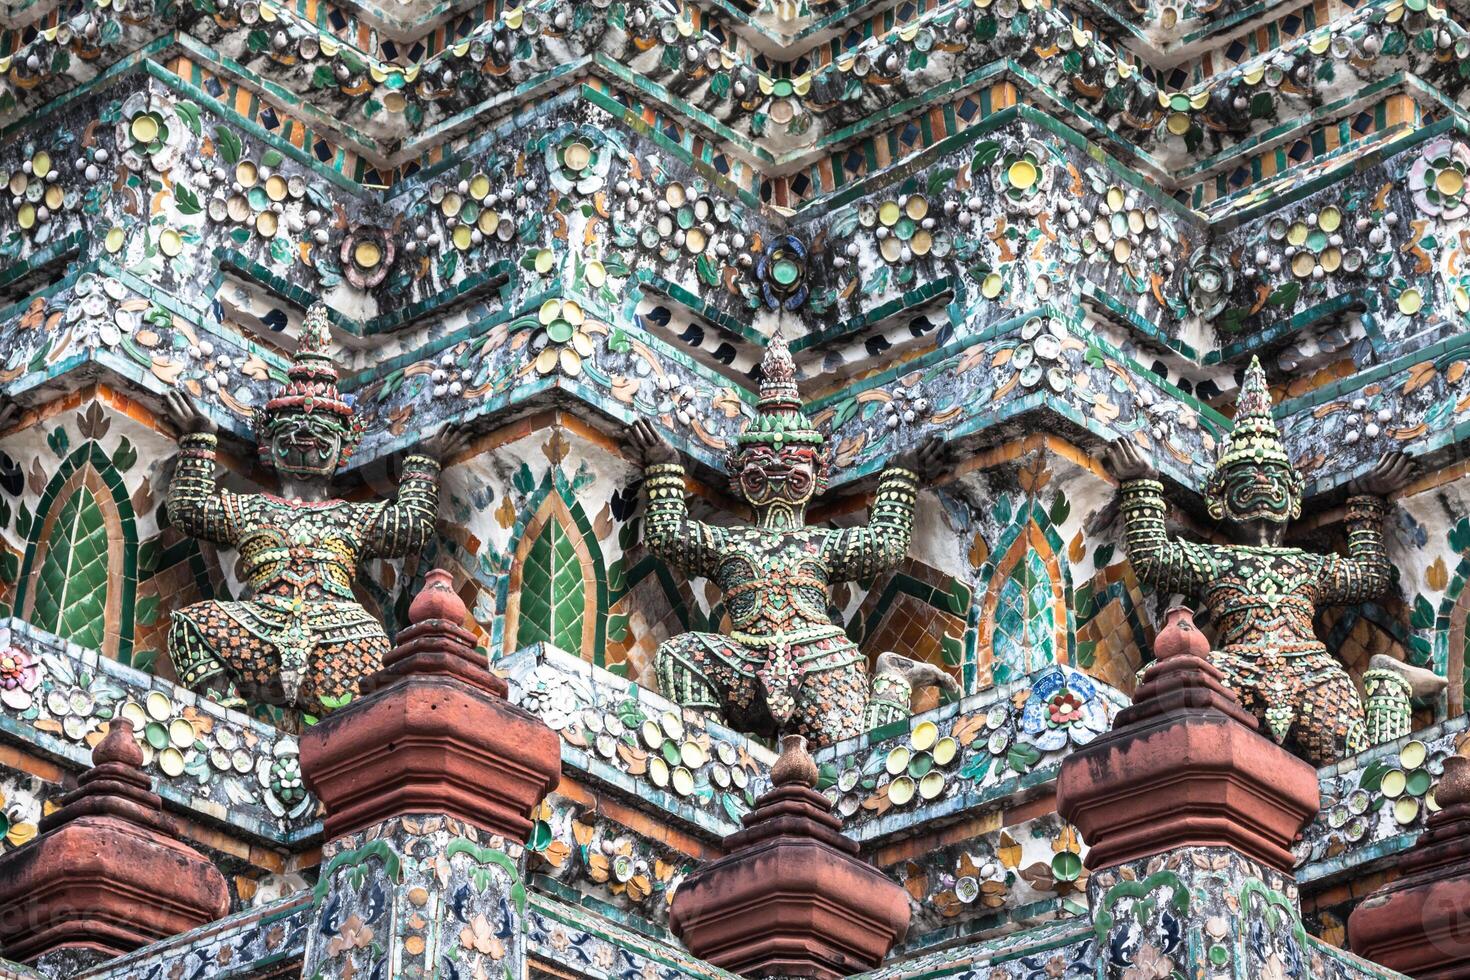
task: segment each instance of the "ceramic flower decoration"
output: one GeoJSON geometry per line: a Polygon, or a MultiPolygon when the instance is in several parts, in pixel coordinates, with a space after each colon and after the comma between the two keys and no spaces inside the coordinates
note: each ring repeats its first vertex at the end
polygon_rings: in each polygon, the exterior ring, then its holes
{"type": "Polygon", "coordinates": [[[160,114],[154,111],[146,111],[135,114],[130,120],[128,126],[128,134],[135,149],[152,155],[160,152],[167,143],[168,135],[168,127],[160,114]]]}
{"type": "Polygon", "coordinates": [[[859,208],[859,220],[862,225],[873,229],[879,253],[887,263],[906,263],[932,255],[942,257],[948,254],[951,244],[947,235],[934,233],[938,223],[930,213],[930,201],[922,193],[912,193],[898,198],[881,201],[876,204],[866,203],[859,208]]]}
{"type": "Polygon", "coordinates": [[[1068,744],[1085,744],[1109,727],[1109,720],[1106,708],[1099,696],[1096,684],[1083,673],[1055,666],[1041,675],[1034,684],[1022,713],[1020,727],[1025,739],[1044,751],[1060,749],[1068,744]]]}
{"type": "Polygon", "coordinates": [[[1235,277],[1228,258],[1211,249],[1200,249],[1191,259],[1186,274],[1187,302],[1192,313],[1207,320],[1211,319],[1220,313],[1227,305],[1235,277]]]}
{"type": "Polygon", "coordinates": [[[48,149],[31,147],[20,165],[12,171],[0,170],[0,186],[9,191],[15,223],[38,244],[48,241],[58,219],[64,217],[64,213],[75,208],[80,198],[76,190],[68,191],[59,181],[61,176],[56,157],[48,149]]]}
{"type": "Polygon", "coordinates": [[[6,645],[0,652],[0,702],[15,710],[24,710],[31,706],[35,692],[40,685],[42,677],[41,665],[34,655],[13,645],[6,645]]]}
{"type": "Polygon", "coordinates": [[[768,309],[795,311],[804,304],[809,294],[807,281],[808,267],[806,246],[797,237],[788,235],[775,239],[760,258],[756,270],[756,276],[761,286],[763,300],[768,309]]]}
{"type": "Polygon", "coordinates": [[[579,303],[569,300],[552,299],[543,304],[538,313],[538,320],[544,330],[545,341],[537,355],[534,365],[540,374],[551,374],[559,369],[570,377],[580,374],[583,359],[593,356],[593,346],[591,338],[584,328],[585,313],[579,303]]]}
{"type": "Polygon", "coordinates": [[[155,104],[145,92],[137,92],[124,101],[115,126],[116,143],[124,163],[135,169],[150,167],[160,172],[166,172],[181,160],[185,146],[188,129],[167,104],[155,104]]]}
{"type": "Polygon", "coordinates": [[[1409,170],[1409,185],[1418,208],[1427,214],[1447,219],[1463,217],[1470,209],[1465,200],[1467,176],[1470,171],[1470,149],[1464,143],[1442,138],[1428,144],[1409,170]]]}
{"type": "Polygon", "coordinates": [[[544,155],[550,181],[556,189],[564,193],[591,194],[603,189],[611,160],[611,153],[595,140],[583,134],[572,134],[547,147],[544,155]]]}
{"type": "Polygon", "coordinates": [[[1122,186],[1111,186],[1103,195],[1091,228],[1091,235],[1084,239],[1083,252],[1107,254],[1116,263],[1125,267],[1137,277],[1143,272],[1143,248],[1149,236],[1160,227],[1160,217],[1155,207],[1142,207],[1136,193],[1126,192],[1122,186]]]}
{"type": "Polygon", "coordinates": [[[1044,166],[1045,149],[1034,140],[1025,144],[1022,148],[1002,155],[994,172],[995,188],[1011,209],[1027,212],[1034,212],[1046,197],[1043,193],[1050,186],[1051,176],[1049,169],[1044,166]]]}
{"type": "Polygon", "coordinates": [[[385,279],[392,267],[395,254],[395,249],[392,238],[382,229],[366,225],[357,225],[343,239],[340,251],[341,266],[348,281],[358,288],[369,289],[378,285],[385,279]]]}
{"type": "Polygon", "coordinates": [[[1065,339],[1069,336],[1065,323],[1059,318],[1031,317],[1022,325],[1021,340],[1011,354],[1010,365],[1018,374],[1020,384],[1027,388],[1039,387],[1044,380],[1050,389],[1059,393],[1066,390],[1071,380],[1062,357],[1065,339]]]}

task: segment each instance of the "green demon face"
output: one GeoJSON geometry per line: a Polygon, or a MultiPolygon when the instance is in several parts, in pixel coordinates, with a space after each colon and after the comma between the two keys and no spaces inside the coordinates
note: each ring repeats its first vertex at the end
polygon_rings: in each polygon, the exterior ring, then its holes
{"type": "Polygon", "coordinates": [[[268,432],[271,461],[280,474],[297,479],[324,478],[332,476],[341,461],[346,430],[338,419],[325,413],[282,412],[276,415],[270,421],[268,432]]]}
{"type": "Polygon", "coordinates": [[[817,449],[808,445],[795,445],[779,448],[755,443],[740,450],[736,476],[739,492],[754,507],[761,509],[777,506],[797,511],[805,507],[817,492],[822,472],[822,459],[817,449]]]}
{"type": "Polygon", "coordinates": [[[1258,521],[1285,524],[1300,515],[1302,486],[1299,476],[1289,464],[1276,461],[1259,462],[1247,460],[1232,464],[1215,477],[1210,488],[1209,511],[1216,519],[1229,519],[1239,523],[1258,521]]]}

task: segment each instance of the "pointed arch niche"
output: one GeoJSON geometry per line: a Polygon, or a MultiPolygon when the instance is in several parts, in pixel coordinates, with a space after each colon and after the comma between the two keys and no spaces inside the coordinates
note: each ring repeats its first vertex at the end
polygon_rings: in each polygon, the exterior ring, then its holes
{"type": "Polygon", "coordinates": [[[977,686],[981,689],[1008,682],[1055,663],[1070,663],[1066,577],[1053,543],[1036,521],[1023,517],[1025,524],[1016,529],[994,565],[982,604],[979,627],[977,686]]]}
{"type": "Polygon", "coordinates": [[[131,504],[122,478],[98,444],[91,441],[75,450],[62,464],[40,498],[22,566],[17,607],[20,616],[37,627],[126,663],[132,658],[137,539],[131,504]]]}
{"type": "Polygon", "coordinates": [[[1467,619],[1470,615],[1470,589],[1465,588],[1466,575],[1470,575],[1470,558],[1462,560],[1451,581],[1452,586],[1442,601],[1436,620],[1433,636],[1434,651],[1433,666],[1441,671],[1448,680],[1446,717],[1454,717],[1465,711],[1467,688],[1470,684],[1466,669],[1467,619]]]}
{"type": "Polygon", "coordinates": [[[574,497],[569,504],[557,489],[543,483],[541,499],[520,534],[513,557],[504,606],[505,652],[511,652],[537,642],[549,643],[599,666],[603,666],[606,595],[606,576],[591,525],[574,497]]]}

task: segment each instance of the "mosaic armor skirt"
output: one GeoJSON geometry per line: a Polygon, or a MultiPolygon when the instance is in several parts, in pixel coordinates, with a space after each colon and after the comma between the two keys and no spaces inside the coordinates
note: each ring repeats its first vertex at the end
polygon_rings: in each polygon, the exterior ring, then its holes
{"type": "Polygon", "coordinates": [[[1287,654],[1275,648],[1229,647],[1211,653],[1211,659],[1225,674],[1225,683],[1234,690],[1243,706],[1261,721],[1263,734],[1292,749],[1314,765],[1323,767],[1367,748],[1364,712],[1355,684],[1341,663],[1325,650],[1287,654]]]}
{"type": "Polygon", "coordinates": [[[295,670],[303,680],[294,704],[316,714],[357,693],[360,678],[377,670],[391,645],[381,625],[357,603],[318,601],[303,603],[267,596],[254,601],[203,600],[173,614],[170,642],[184,684],[227,704],[243,699],[280,705],[289,701],[281,679],[284,670],[295,670]]]}
{"type": "Polygon", "coordinates": [[[864,710],[868,700],[868,677],[863,656],[844,634],[788,645],[748,646],[722,634],[693,632],[679,635],[661,644],[655,661],[661,692],[681,705],[725,713],[726,721],[737,729],[765,736],[786,733],[803,734],[816,744],[847,738],[864,730],[864,710]]]}

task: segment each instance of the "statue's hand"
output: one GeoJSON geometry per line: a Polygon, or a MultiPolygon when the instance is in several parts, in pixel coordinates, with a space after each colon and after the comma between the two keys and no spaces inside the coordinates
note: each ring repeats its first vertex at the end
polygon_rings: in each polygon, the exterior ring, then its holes
{"type": "Polygon", "coordinates": [[[21,415],[23,410],[18,402],[6,397],[0,397],[0,430],[9,428],[21,415]]]}
{"type": "Polygon", "coordinates": [[[443,427],[434,435],[424,442],[421,450],[424,455],[442,462],[454,457],[468,448],[471,436],[467,427],[455,424],[450,424],[443,427]]]}
{"type": "Polygon", "coordinates": [[[631,426],[629,440],[642,465],[646,467],[652,465],[677,462],[679,458],[677,452],[663,439],[646,419],[640,419],[631,426]]]}
{"type": "Polygon", "coordinates": [[[217,424],[200,410],[184,392],[175,389],[164,395],[164,417],[180,436],[195,433],[215,434],[219,431],[217,424]]]}
{"type": "Polygon", "coordinates": [[[1384,454],[1367,474],[1352,481],[1347,489],[1350,494],[1365,494],[1386,497],[1404,488],[1414,476],[1414,464],[1408,456],[1401,452],[1390,452],[1384,454]]]}
{"type": "Polygon", "coordinates": [[[1145,456],[1140,446],[1130,438],[1124,437],[1111,442],[1103,453],[1102,460],[1104,467],[1113,478],[1120,482],[1142,479],[1156,479],[1158,475],[1156,469],[1145,456]]]}
{"type": "Polygon", "coordinates": [[[917,474],[921,482],[926,483],[933,481],[947,469],[950,461],[950,448],[942,437],[935,435],[927,438],[919,445],[907,450],[894,460],[894,465],[917,474]]]}

